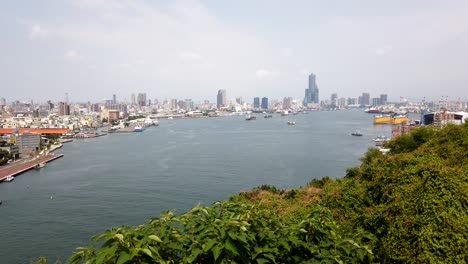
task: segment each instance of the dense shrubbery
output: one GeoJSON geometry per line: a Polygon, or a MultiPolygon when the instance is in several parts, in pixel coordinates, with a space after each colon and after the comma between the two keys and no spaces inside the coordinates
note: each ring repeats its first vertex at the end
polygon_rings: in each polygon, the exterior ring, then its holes
{"type": "Polygon", "coordinates": [[[419,128],[409,135],[400,137],[386,145],[392,150],[387,156],[371,148],[362,159],[361,166],[348,169],[344,178],[334,180],[328,177],[312,180],[307,186],[292,190],[278,189],[274,186],[264,185],[232,197],[228,201],[216,203],[209,207],[196,207],[184,214],[176,215],[168,212],[144,225],[133,227],[126,226],[109,230],[93,239],[103,243],[99,248],[89,247],[79,248],[69,260],[70,263],[304,263],[326,262],[333,263],[467,263],[468,257],[468,124],[460,126],[449,126],[439,131],[431,128],[419,128]]]}
{"type": "Polygon", "coordinates": [[[330,263],[357,263],[371,260],[372,253],[366,244],[374,237],[361,230],[350,232],[342,229],[328,210],[318,205],[311,211],[309,216],[295,221],[285,221],[269,210],[261,207],[230,202],[218,202],[209,207],[196,207],[184,214],[176,216],[169,212],[151,220],[148,224],[135,227],[129,227],[125,226],[107,231],[92,239],[104,242],[98,250],[92,247],[78,248],[74,255],[70,258],[69,263],[228,263],[300,263],[311,261],[330,263]]]}

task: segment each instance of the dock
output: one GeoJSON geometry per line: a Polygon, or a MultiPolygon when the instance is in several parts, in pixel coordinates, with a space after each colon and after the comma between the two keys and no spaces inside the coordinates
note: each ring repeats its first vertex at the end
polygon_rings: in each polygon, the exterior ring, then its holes
{"type": "Polygon", "coordinates": [[[63,157],[63,154],[49,154],[45,156],[40,156],[39,158],[35,158],[31,160],[20,160],[12,164],[6,166],[0,167],[0,182],[6,179],[7,177],[12,176],[16,176],[29,170],[34,168],[40,163],[47,163],[57,159],[63,157]]]}

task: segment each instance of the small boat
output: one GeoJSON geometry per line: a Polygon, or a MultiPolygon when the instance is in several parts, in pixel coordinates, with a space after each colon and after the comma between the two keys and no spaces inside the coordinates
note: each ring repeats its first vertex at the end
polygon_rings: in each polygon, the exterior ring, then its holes
{"type": "Polygon", "coordinates": [[[173,120],[173,117],[171,116],[167,118],[169,120],[173,120]]]}
{"type": "Polygon", "coordinates": [[[378,137],[373,139],[373,140],[376,144],[376,146],[382,146],[385,142],[390,141],[390,140],[391,139],[386,136],[378,136],[378,137]]]}
{"type": "Polygon", "coordinates": [[[133,132],[143,132],[144,130],[145,129],[141,126],[135,126],[133,132]]]}
{"type": "Polygon", "coordinates": [[[10,182],[14,180],[16,178],[13,176],[8,176],[5,180],[6,182],[10,182]]]}
{"type": "Polygon", "coordinates": [[[274,117],[270,114],[266,114],[265,116],[264,114],[264,118],[270,118],[274,117]]]}
{"type": "Polygon", "coordinates": [[[256,116],[252,116],[248,115],[247,117],[246,115],[246,119],[247,121],[256,120],[256,116]]]}
{"type": "Polygon", "coordinates": [[[35,168],[38,169],[42,168],[46,166],[46,163],[40,163],[36,165],[35,168]]]}
{"type": "Polygon", "coordinates": [[[288,121],[287,124],[290,125],[295,125],[296,124],[295,121],[288,121]]]}
{"type": "Polygon", "coordinates": [[[289,114],[290,113],[286,110],[282,112],[281,115],[282,116],[288,116],[289,114]]]}
{"type": "Polygon", "coordinates": [[[363,134],[358,130],[356,130],[352,132],[351,135],[356,136],[362,136],[363,134]]]}

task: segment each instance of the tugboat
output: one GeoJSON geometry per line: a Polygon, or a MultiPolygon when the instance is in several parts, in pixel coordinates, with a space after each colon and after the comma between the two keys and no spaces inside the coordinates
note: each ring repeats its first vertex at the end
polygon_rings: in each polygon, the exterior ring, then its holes
{"type": "Polygon", "coordinates": [[[363,134],[358,130],[356,130],[352,132],[351,135],[356,136],[362,136],[363,134]]]}

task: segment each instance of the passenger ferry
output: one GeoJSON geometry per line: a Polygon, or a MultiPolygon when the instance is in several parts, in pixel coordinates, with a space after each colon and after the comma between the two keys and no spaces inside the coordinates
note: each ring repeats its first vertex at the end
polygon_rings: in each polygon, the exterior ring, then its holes
{"type": "Polygon", "coordinates": [[[393,117],[392,124],[398,124],[405,123],[409,121],[408,117],[404,115],[400,115],[393,117]]]}
{"type": "Polygon", "coordinates": [[[376,115],[378,116],[374,116],[374,124],[391,124],[393,120],[393,117],[390,115],[376,115]]]}

